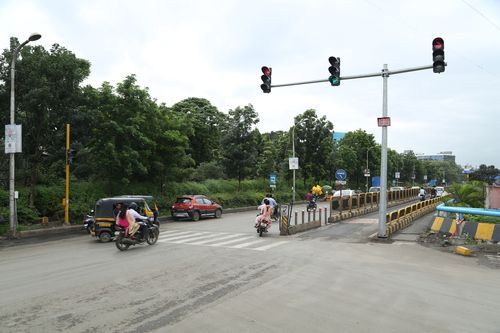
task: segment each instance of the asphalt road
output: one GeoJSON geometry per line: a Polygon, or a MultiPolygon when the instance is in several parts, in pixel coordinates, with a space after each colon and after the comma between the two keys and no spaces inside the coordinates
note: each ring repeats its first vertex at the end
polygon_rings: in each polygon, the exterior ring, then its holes
{"type": "MultiPolygon", "coordinates": [[[[478,265],[477,258],[454,255],[423,246],[411,241],[375,242],[368,237],[378,229],[374,218],[368,215],[293,236],[281,237],[276,224],[265,237],[259,238],[252,227],[256,212],[244,212],[196,222],[183,221],[163,224],[159,242],[153,246],[136,246],[124,252],[117,251],[113,243],[100,244],[87,235],[55,238],[50,241],[3,247],[0,251],[0,332],[332,332],[499,332],[500,270],[478,265]]],[[[433,216],[428,216],[419,223],[428,223],[433,216]]]]}

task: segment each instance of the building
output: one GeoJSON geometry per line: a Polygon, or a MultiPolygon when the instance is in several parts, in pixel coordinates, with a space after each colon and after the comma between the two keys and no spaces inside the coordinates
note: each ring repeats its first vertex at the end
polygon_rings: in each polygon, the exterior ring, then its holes
{"type": "Polygon", "coordinates": [[[417,160],[421,160],[440,161],[451,161],[455,164],[455,155],[453,155],[451,151],[445,151],[433,155],[417,154],[417,156],[416,154],[417,160]]]}

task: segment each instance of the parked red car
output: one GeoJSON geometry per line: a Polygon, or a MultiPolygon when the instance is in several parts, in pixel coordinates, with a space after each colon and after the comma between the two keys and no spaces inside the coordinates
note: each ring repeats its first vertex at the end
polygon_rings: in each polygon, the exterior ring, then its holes
{"type": "Polygon", "coordinates": [[[182,218],[189,218],[194,221],[198,221],[201,217],[212,216],[216,218],[220,218],[222,214],[222,206],[211,200],[207,198],[203,195],[184,195],[177,197],[171,208],[171,214],[174,220],[182,218]]]}

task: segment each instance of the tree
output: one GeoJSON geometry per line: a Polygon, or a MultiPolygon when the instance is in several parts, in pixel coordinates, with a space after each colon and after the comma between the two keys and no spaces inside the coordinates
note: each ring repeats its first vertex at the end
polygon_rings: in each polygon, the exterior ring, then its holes
{"type": "Polygon", "coordinates": [[[184,100],[173,105],[171,111],[185,115],[184,120],[184,125],[191,128],[188,135],[190,143],[189,147],[189,151],[197,166],[203,162],[211,162],[213,159],[220,160],[220,146],[221,134],[224,129],[226,115],[222,113],[206,99],[192,97],[184,100]]]}
{"type": "Polygon", "coordinates": [[[302,114],[295,117],[294,121],[295,131],[295,137],[296,143],[295,145],[296,155],[299,159],[300,171],[302,175],[304,186],[306,186],[306,182],[311,176],[315,182],[328,177],[331,166],[324,162],[332,160],[328,157],[333,155],[333,141],[332,137],[333,125],[330,121],[327,121],[325,116],[318,118],[315,109],[309,109],[302,114]]]}
{"type": "Polygon", "coordinates": [[[478,181],[472,181],[463,184],[455,183],[450,187],[450,191],[457,202],[457,205],[460,206],[476,208],[484,208],[485,198],[485,190],[482,182],[478,181]]]}
{"type": "MultiPolygon", "coordinates": [[[[18,175],[24,179],[24,183],[31,187],[29,205],[34,206],[37,185],[41,176],[51,163],[57,163],[64,166],[65,156],[65,124],[70,122],[80,100],[81,92],[79,85],[90,74],[90,64],[87,60],[79,59],[71,52],[58,44],[54,44],[48,53],[42,46],[25,46],[21,51],[21,59],[17,61],[16,70],[16,122],[23,125],[23,153],[21,157],[25,172],[18,175]]],[[[0,68],[0,78],[7,83],[10,78],[9,65],[12,55],[12,51],[19,43],[17,39],[11,38],[11,50],[4,50],[0,68]]],[[[61,172],[65,169],[61,168],[61,172]]]]}
{"type": "MultiPolygon", "coordinates": [[[[373,157],[368,162],[375,160],[373,151],[376,146],[374,136],[361,129],[359,129],[353,132],[348,132],[339,143],[340,147],[338,157],[341,162],[342,168],[346,170],[351,185],[357,188],[365,187],[361,185],[366,181],[363,172],[366,167],[366,163],[367,151],[368,153],[368,157],[373,157]]],[[[373,166],[373,173],[376,169],[373,162],[367,167],[373,166]]]]}
{"type": "Polygon", "coordinates": [[[472,180],[476,180],[490,184],[494,183],[494,178],[499,175],[500,175],[500,171],[492,165],[488,166],[484,165],[486,164],[481,164],[480,167],[469,175],[469,179],[472,180]]]}
{"type": "Polygon", "coordinates": [[[248,176],[253,176],[255,173],[255,167],[257,159],[257,144],[260,133],[253,127],[259,122],[258,115],[251,104],[242,108],[240,106],[233,110],[229,110],[228,127],[222,139],[222,146],[223,164],[225,167],[225,172],[228,176],[238,179],[238,191],[240,190],[241,180],[248,176]]]}

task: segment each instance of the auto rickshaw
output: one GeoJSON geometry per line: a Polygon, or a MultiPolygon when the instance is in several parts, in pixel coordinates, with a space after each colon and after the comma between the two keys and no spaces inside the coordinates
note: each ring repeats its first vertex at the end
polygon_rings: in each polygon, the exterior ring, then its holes
{"type": "Polygon", "coordinates": [[[94,225],[90,233],[92,237],[97,237],[99,241],[104,242],[111,241],[114,236],[115,230],[115,222],[116,214],[115,209],[117,204],[121,203],[129,205],[134,201],[138,206],[138,212],[147,216],[153,216],[153,213],[149,207],[145,199],[140,197],[112,197],[110,198],[106,198],[100,199],[96,202],[94,212],[94,225]]]}

